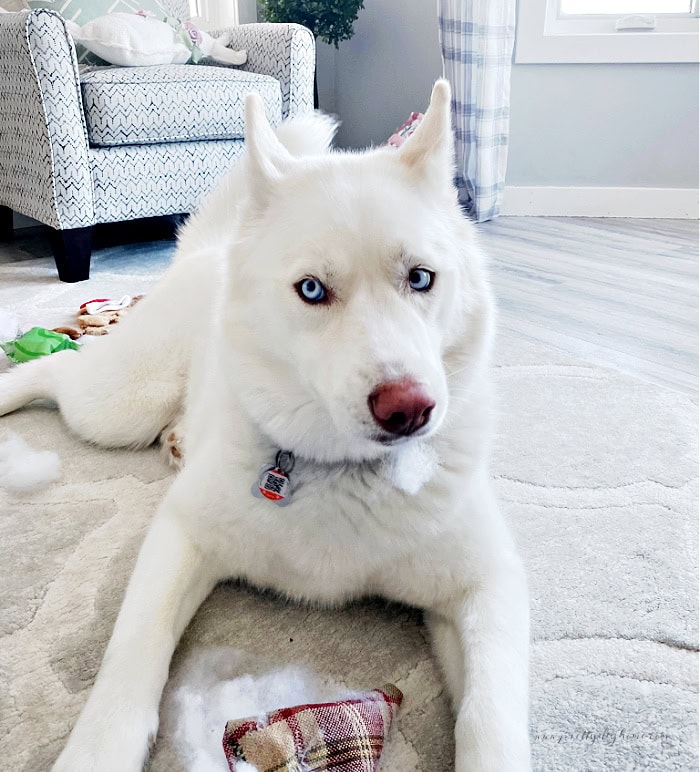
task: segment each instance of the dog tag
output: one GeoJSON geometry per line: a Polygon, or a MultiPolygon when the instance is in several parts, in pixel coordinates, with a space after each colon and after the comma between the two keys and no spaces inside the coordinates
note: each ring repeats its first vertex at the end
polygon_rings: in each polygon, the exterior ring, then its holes
{"type": "Polygon", "coordinates": [[[262,467],[261,473],[252,490],[254,496],[267,499],[279,506],[285,506],[289,504],[291,495],[289,475],[294,465],[294,458],[293,453],[286,451],[279,451],[276,456],[275,465],[262,467]]]}

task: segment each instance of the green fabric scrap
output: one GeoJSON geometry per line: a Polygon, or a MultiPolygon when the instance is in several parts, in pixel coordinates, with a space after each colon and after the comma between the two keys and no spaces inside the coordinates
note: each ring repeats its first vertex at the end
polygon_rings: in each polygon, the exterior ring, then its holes
{"type": "Polygon", "coordinates": [[[0,347],[11,361],[19,364],[67,349],[80,350],[80,346],[67,335],[39,327],[34,327],[15,340],[4,343],[0,342],[0,347]]]}

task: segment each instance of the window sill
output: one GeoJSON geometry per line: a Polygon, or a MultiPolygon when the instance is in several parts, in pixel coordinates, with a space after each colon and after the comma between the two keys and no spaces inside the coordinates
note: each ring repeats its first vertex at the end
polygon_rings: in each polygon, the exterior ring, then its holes
{"type": "Polygon", "coordinates": [[[586,19],[573,17],[558,19],[554,17],[552,0],[520,0],[518,18],[515,57],[515,63],[672,63],[700,61],[698,18],[658,17],[658,29],[639,31],[615,31],[615,17],[597,17],[586,19]]]}

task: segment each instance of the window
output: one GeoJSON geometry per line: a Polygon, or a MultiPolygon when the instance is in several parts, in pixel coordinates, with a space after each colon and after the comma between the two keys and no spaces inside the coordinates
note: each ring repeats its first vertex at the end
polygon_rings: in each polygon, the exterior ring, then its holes
{"type": "Polygon", "coordinates": [[[699,60],[698,37],[698,0],[519,0],[518,24],[515,61],[521,63],[611,62],[695,62],[699,60]]]}
{"type": "Polygon", "coordinates": [[[621,15],[637,13],[693,14],[693,3],[689,0],[560,0],[560,14],[565,15],[603,15],[614,14],[621,15]]]}
{"type": "Polygon", "coordinates": [[[237,24],[238,22],[238,5],[237,0],[189,0],[190,10],[191,15],[202,29],[218,29],[237,24]]]}

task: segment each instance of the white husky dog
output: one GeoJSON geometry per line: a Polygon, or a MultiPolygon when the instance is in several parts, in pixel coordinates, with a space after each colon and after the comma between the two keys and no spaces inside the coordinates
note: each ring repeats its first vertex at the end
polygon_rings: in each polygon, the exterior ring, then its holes
{"type": "Polygon", "coordinates": [[[382,148],[360,153],[329,152],[334,126],[316,115],[271,130],[257,96],[247,101],[247,157],[184,227],[176,259],[158,286],[108,338],[79,353],[65,352],[21,366],[0,379],[0,415],[41,396],[55,399],[68,425],[85,439],[108,445],[145,446],[162,434],[169,449],[185,459],[147,534],[94,687],[53,770],[57,772],[134,772],[142,767],[158,725],[159,702],[175,646],[187,623],[218,581],[236,576],[296,599],[332,604],[374,594],[423,608],[455,709],[457,772],[528,770],[528,603],[524,571],[495,500],[488,469],[490,437],[488,357],[492,338],[493,306],[481,256],[454,194],[449,86],[439,80],[422,124],[400,150],[382,148]]]}

